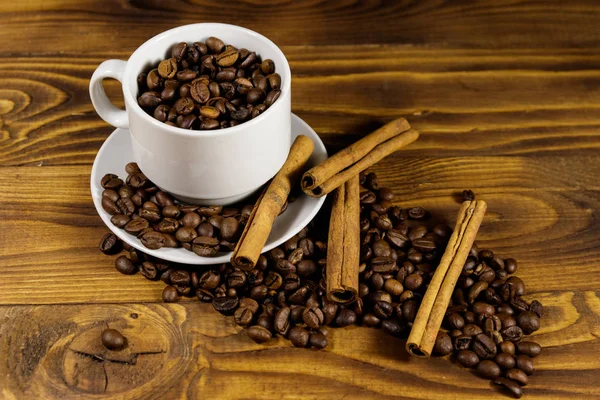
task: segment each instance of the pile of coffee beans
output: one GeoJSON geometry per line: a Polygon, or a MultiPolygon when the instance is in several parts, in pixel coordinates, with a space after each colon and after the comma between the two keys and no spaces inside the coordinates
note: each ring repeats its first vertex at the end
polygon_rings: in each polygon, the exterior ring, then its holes
{"type": "MultiPolygon", "coordinates": [[[[112,216],[111,221],[114,225],[139,238],[142,244],[149,249],[159,249],[165,247],[182,247],[204,257],[216,256],[220,251],[232,251],[236,244],[252,211],[253,204],[227,207],[215,206],[194,206],[177,204],[169,194],[158,189],[140,170],[135,162],[126,165],[127,177],[125,182],[116,175],[108,174],[102,178],[101,184],[104,189],[102,196],[102,208],[112,216]]],[[[112,237],[107,237],[101,248],[112,248],[112,237]]]]}
{"type": "Polygon", "coordinates": [[[153,66],[147,71],[140,74],[137,79],[139,92],[138,103],[149,115],[162,122],[185,129],[207,130],[231,127],[257,117],[273,104],[281,94],[281,77],[275,70],[274,62],[270,59],[263,60],[253,51],[244,48],[238,49],[215,37],[210,37],[203,42],[195,42],[191,44],[183,42],[176,44],[171,50],[170,57],[153,66]]]}
{"type": "Polygon", "coordinates": [[[517,261],[511,258],[503,259],[488,249],[479,250],[475,244],[472,248],[464,267],[443,322],[443,327],[448,332],[439,332],[434,350],[436,354],[442,356],[452,354],[458,363],[466,367],[475,368],[482,377],[494,380],[496,384],[503,386],[516,397],[522,396],[521,386],[528,384],[528,376],[534,372],[533,358],[541,354],[542,348],[538,343],[522,339],[539,329],[543,310],[542,304],[536,300],[527,303],[522,297],[525,293],[525,285],[521,279],[513,275],[517,269],[517,261]]]}
{"type": "MultiPolygon", "coordinates": [[[[115,260],[115,266],[122,274],[134,274],[139,271],[148,279],[161,280],[167,284],[163,292],[163,302],[177,302],[183,297],[196,297],[203,302],[210,302],[216,310],[225,315],[232,315],[237,324],[246,328],[248,337],[259,343],[266,342],[274,336],[286,337],[295,346],[321,349],[327,346],[328,328],[355,325],[379,327],[392,336],[406,338],[418,311],[422,298],[439,262],[452,231],[447,225],[432,223],[430,214],[422,207],[402,208],[392,205],[394,195],[390,189],[379,186],[377,175],[361,173],[361,255],[359,297],[352,305],[338,305],[328,301],[325,292],[328,210],[324,210],[306,227],[285,243],[261,256],[256,269],[244,272],[228,264],[197,268],[169,263],[148,256],[123,244],[123,249],[129,254],[122,254],[115,260]]],[[[521,339],[538,328],[542,305],[535,301],[529,304],[522,299],[524,285],[514,274],[517,264],[513,259],[502,259],[488,250],[480,250],[474,245],[454,295],[434,350],[434,356],[454,355],[453,359],[465,366],[475,368],[486,378],[492,378],[516,394],[533,369],[532,358],[542,350],[538,344],[521,339]],[[499,368],[497,376],[493,371],[492,364],[499,368]]],[[[107,233],[99,245],[103,253],[112,254],[120,249],[118,240],[107,233]]]]}

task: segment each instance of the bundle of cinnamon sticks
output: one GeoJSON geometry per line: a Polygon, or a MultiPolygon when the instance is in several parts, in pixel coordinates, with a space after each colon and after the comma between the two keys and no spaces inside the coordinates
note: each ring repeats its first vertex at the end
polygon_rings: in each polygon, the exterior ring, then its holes
{"type": "Polygon", "coordinates": [[[311,140],[304,136],[299,136],[294,143],[285,164],[269,185],[255,206],[232,256],[231,263],[240,269],[249,270],[255,267],[276,218],[280,212],[293,186],[302,175],[301,188],[308,196],[321,197],[335,190],[330,221],[326,271],[327,295],[330,301],[342,304],[352,303],[357,298],[358,290],[360,238],[360,193],[359,174],[388,155],[415,141],[419,135],[403,117],[392,121],[339,152],[322,163],[305,172],[304,167],[313,150],[314,145],[311,140]]]}

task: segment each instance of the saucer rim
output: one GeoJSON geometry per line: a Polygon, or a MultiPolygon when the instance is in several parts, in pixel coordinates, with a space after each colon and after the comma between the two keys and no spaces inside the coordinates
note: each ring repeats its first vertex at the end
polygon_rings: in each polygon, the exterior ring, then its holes
{"type": "MultiPolygon", "coordinates": [[[[122,229],[115,226],[110,222],[111,216],[101,207],[101,196],[94,195],[96,191],[101,192],[102,188],[97,184],[100,178],[98,174],[99,163],[102,157],[109,147],[111,139],[114,135],[123,134],[118,132],[120,130],[129,131],[129,128],[115,128],[103,143],[95,157],[90,175],[90,190],[93,202],[97,212],[100,217],[109,230],[122,240],[134,248],[141,251],[146,254],[163,260],[181,264],[198,266],[203,265],[210,265],[221,264],[230,262],[232,252],[227,252],[215,257],[203,257],[193,254],[193,259],[198,261],[188,260],[182,261],[178,255],[168,254],[164,254],[164,249],[149,249],[142,245],[138,238],[128,234],[122,229]]],[[[325,202],[326,196],[316,199],[317,202],[307,217],[295,226],[291,228],[283,235],[272,243],[265,245],[261,253],[264,253],[280,245],[295,235],[305,226],[312,221],[325,202]]],[[[318,151],[325,160],[329,156],[322,140],[312,127],[301,118],[292,112],[291,114],[292,123],[296,120],[305,132],[301,133],[310,137],[315,144],[315,151],[318,151]]],[[[179,252],[189,252],[182,248],[168,249],[179,252]]]]}

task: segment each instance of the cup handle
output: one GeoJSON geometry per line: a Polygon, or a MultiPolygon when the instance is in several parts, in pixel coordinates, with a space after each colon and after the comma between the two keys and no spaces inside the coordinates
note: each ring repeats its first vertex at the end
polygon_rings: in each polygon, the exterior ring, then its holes
{"type": "Polygon", "coordinates": [[[113,59],[105,61],[98,66],[91,78],[89,87],[90,97],[93,105],[96,111],[101,118],[108,123],[119,128],[129,128],[129,123],[128,116],[126,111],[119,108],[112,104],[108,98],[102,85],[103,78],[113,78],[122,83],[123,78],[126,65],[126,61],[113,59]]]}

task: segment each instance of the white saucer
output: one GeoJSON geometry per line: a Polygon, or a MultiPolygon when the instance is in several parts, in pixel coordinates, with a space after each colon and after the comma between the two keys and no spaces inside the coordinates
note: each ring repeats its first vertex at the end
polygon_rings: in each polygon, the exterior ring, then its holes
{"type": "MultiPolygon", "coordinates": [[[[221,253],[216,257],[202,257],[182,248],[164,248],[156,250],[149,249],[142,245],[140,240],[113,225],[110,221],[111,216],[101,206],[101,196],[103,189],[99,182],[106,173],[113,173],[122,178],[126,177],[125,165],[133,160],[129,130],[118,128],[108,137],[96,156],[92,169],[91,178],[91,191],[95,207],[100,216],[109,229],[125,242],[145,253],[161,259],[179,263],[202,265],[219,264],[229,262],[231,257],[231,252],[221,253]]],[[[289,239],[297,233],[311,221],[324,203],[325,197],[313,198],[303,194],[295,202],[291,203],[283,214],[277,218],[263,251],[263,253],[279,245],[289,239]]],[[[315,145],[314,151],[308,163],[309,168],[327,159],[327,152],[323,143],[314,130],[296,115],[292,114],[291,122],[292,142],[298,135],[303,134],[312,139],[315,145]]]]}

